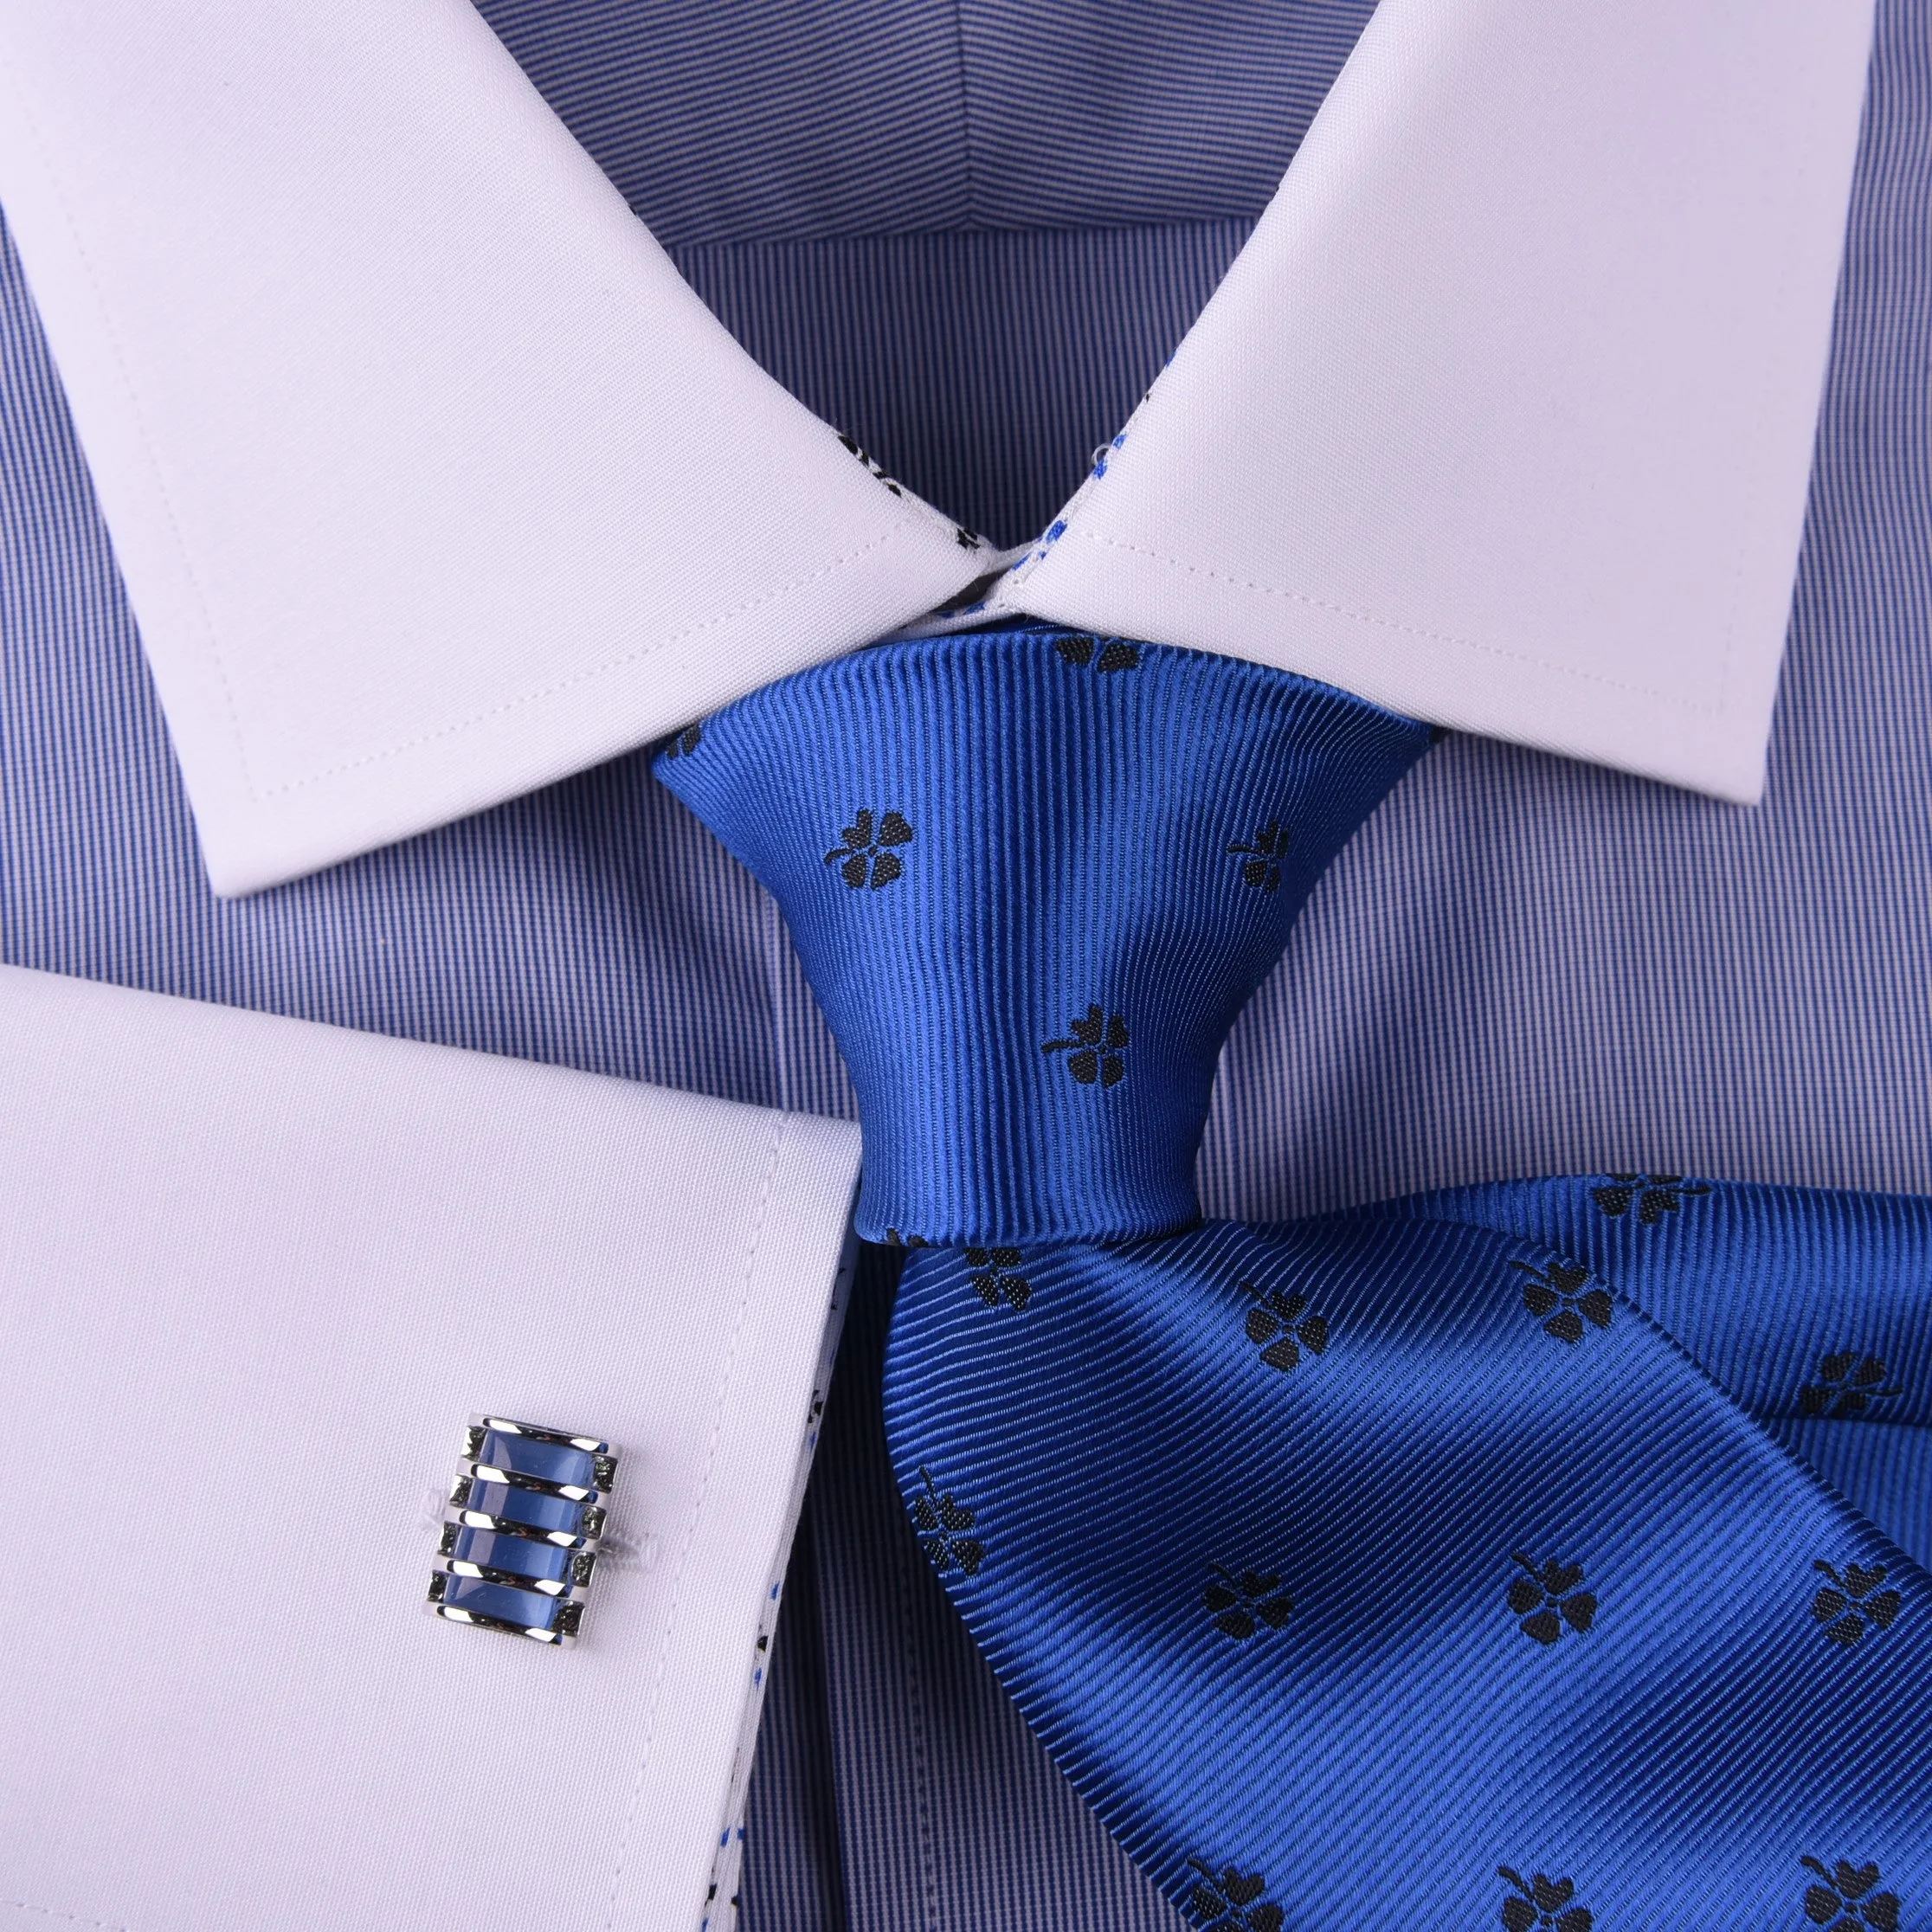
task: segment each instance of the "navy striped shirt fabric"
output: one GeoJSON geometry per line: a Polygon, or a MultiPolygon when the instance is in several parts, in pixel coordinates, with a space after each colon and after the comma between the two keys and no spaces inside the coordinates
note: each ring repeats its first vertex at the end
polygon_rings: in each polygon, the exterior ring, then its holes
{"type": "Polygon", "coordinates": [[[1373,8],[1372,0],[1222,0],[1214,7],[1178,7],[1162,0],[853,0],[781,8],[750,0],[481,0],[480,10],[565,124],[666,246],[963,231],[1152,226],[1259,216],[1373,8]]]}
{"type": "MultiPolygon", "coordinates": [[[[1333,866],[1225,1053],[1201,1175],[1209,1211],[1269,1218],[1513,1174],[1629,1168],[1932,1193],[1932,15],[1915,0],[1884,0],[1766,804],[1751,812],[1487,741],[1452,737],[1422,760],[1333,866]]],[[[1368,9],[1316,0],[1201,9],[860,0],[793,10],[679,0],[488,0],[489,20],[726,324],[762,363],[924,495],[1003,541],[1037,529],[1176,342],[1260,209],[1368,9]]],[[[208,892],[167,735],[29,296],[0,235],[0,956],[11,963],[814,1111],[851,1114],[850,1088],[770,902],[631,757],[444,830],[240,903],[208,892]]],[[[748,1820],[744,1921],[757,1932],[1141,1932],[1178,1923],[1058,1776],[972,1647],[910,1534],[884,1454],[877,1374],[892,1263],[875,1253],[865,1269],[788,1591],[748,1820]]]]}
{"type": "Polygon", "coordinates": [[[1085,480],[1096,452],[1117,432],[1202,306],[1253,227],[1245,216],[1208,221],[1085,230],[1000,230],[674,247],[670,252],[685,276],[758,361],[822,417],[844,429],[912,488],[1004,549],[1035,537],[1085,480]],[[801,313],[824,325],[802,327],[801,313]]]}

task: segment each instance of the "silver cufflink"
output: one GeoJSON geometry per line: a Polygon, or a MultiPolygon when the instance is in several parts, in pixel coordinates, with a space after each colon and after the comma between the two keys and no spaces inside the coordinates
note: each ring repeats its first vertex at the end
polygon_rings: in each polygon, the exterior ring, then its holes
{"type": "Polygon", "coordinates": [[[608,1442],[493,1416],[472,1416],[442,1523],[436,1565],[430,1581],[427,1607],[435,1615],[560,1646],[574,1643],[600,1549],[618,1457],[608,1442]]]}

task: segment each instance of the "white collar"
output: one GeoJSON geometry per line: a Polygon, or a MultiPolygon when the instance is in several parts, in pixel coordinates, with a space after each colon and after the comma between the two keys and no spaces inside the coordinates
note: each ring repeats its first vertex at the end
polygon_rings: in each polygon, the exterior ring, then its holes
{"type": "MultiPolygon", "coordinates": [[[[260,8],[210,0],[6,0],[0,6],[0,181],[161,692],[217,890],[245,892],[448,821],[635,746],[750,688],[914,621],[988,569],[945,516],[886,486],[749,358],[696,297],[465,0],[325,0],[260,8]]],[[[1323,678],[1419,715],[1748,801],[1757,796],[1800,535],[1863,89],[1871,7],[1843,0],[1631,0],[1608,10],[1523,0],[1383,0],[1250,242],[1104,467],[994,594],[989,606],[1239,654],[1323,678]]]]}

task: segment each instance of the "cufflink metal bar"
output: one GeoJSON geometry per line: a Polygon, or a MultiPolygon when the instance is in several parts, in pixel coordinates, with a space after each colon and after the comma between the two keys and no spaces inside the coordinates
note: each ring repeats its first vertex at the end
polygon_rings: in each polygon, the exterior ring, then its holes
{"type": "Polygon", "coordinates": [[[577,1635],[585,1594],[595,1571],[618,1459],[609,1442],[493,1416],[472,1416],[448,1505],[426,1607],[438,1616],[557,1645],[570,1645],[577,1635]]]}

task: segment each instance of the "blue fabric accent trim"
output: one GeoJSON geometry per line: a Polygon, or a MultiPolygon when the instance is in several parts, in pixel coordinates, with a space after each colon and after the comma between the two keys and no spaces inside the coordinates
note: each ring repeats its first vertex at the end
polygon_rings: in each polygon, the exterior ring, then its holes
{"type": "Polygon", "coordinates": [[[1129,1237],[1184,1227],[1199,1215],[1193,1173],[1218,1056],[1233,1019],[1280,954],[1297,911],[1336,851],[1431,741],[1429,728],[1311,680],[1222,656],[1032,626],[886,646],[812,668],[737,701],[660,755],[656,771],[773,892],[851,1072],[866,1141],[858,1227],[866,1239],[949,1242],[1129,1237]]]}
{"type": "Polygon", "coordinates": [[[1034,540],[1086,477],[1096,450],[1116,436],[1203,306],[1253,228],[1246,216],[1131,228],[918,234],[673,245],[670,252],[680,272],[752,356],[815,412],[852,435],[898,480],[1005,548],[1034,540]]]}

